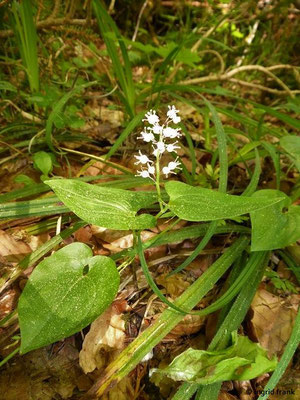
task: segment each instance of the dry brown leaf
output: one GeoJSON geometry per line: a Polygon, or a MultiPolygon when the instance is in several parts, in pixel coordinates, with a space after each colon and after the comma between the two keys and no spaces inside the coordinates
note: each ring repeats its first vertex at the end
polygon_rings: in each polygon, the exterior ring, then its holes
{"type": "Polygon", "coordinates": [[[91,324],[90,330],[85,337],[82,348],[79,355],[79,362],[81,367],[85,373],[91,372],[97,368],[99,369],[105,366],[107,360],[104,354],[115,350],[119,350],[124,347],[125,335],[125,322],[122,318],[122,315],[118,313],[118,308],[114,302],[108,309],[91,324]]]}
{"type": "Polygon", "coordinates": [[[0,320],[13,311],[17,303],[20,292],[17,287],[13,287],[13,288],[7,290],[0,295],[0,320]]]}
{"type": "Polygon", "coordinates": [[[249,322],[250,333],[253,339],[258,341],[262,346],[268,350],[270,355],[282,352],[286,343],[290,337],[296,315],[299,302],[299,295],[292,295],[285,299],[274,295],[264,289],[259,289],[256,294],[251,305],[252,316],[249,322]]]}
{"type": "MultiPolygon", "coordinates": [[[[122,249],[126,249],[133,246],[133,234],[127,234],[113,241],[112,240],[109,244],[105,244],[102,246],[113,252],[118,252],[122,250],[122,249]]],[[[141,238],[142,242],[143,242],[155,236],[156,236],[156,234],[152,232],[148,231],[142,231],[141,234],[141,238]]]]}
{"type": "Polygon", "coordinates": [[[239,394],[240,400],[254,400],[256,396],[255,395],[253,388],[252,390],[251,382],[248,380],[244,381],[234,381],[234,386],[237,391],[239,394]]]}
{"type": "Polygon", "coordinates": [[[6,257],[7,261],[14,262],[18,262],[24,258],[24,256],[32,251],[31,248],[28,244],[21,240],[16,240],[11,234],[7,234],[6,232],[1,230],[0,233],[0,256],[6,257]]]}
{"type": "Polygon", "coordinates": [[[200,330],[204,324],[205,320],[205,317],[200,317],[202,316],[187,314],[183,319],[175,328],[173,328],[169,335],[173,336],[181,336],[194,334],[200,330]]]}
{"type": "Polygon", "coordinates": [[[123,379],[107,393],[102,397],[102,400],[123,400],[134,399],[135,397],[135,391],[133,385],[133,378],[129,376],[128,376],[123,379]]]}
{"type": "Polygon", "coordinates": [[[237,397],[236,397],[232,395],[227,392],[221,391],[219,395],[218,396],[218,400],[238,400],[237,397]]]}
{"type": "Polygon", "coordinates": [[[77,385],[77,378],[81,372],[78,366],[78,351],[76,350],[72,339],[67,339],[62,346],[60,342],[58,350],[50,353],[49,348],[40,349],[29,353],[24,356],[16,358],[14,362],[6,364],[0,375],[0,400],[51,400],[56,398],[69,399],[72,395],[74,390],[77,385]]]}

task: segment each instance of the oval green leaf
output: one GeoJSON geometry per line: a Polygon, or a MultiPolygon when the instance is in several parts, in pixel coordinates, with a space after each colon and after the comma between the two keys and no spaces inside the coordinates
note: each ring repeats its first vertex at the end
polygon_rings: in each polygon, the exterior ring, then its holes
{"type": "Polygon", "coordinates": [[[77,180],[69,179],[54,179],[43,182],[50,186],[59,198],[69,209],[86,222],[111,229],[125,230],[132,229],[144,229],[155,226],[156,221],[153,216],[148,214],[136,215],[137,211],[152,204],[157,200],[156,193],[140,192],[133,192],[121,189],[102,187],[85,183],[77,180]]]}
{"type": "Polygon", "coordinates": [[[49,257],[45,259],[35,268],[28,281],[19,300],[18,311],[21,334],[21,354],[45,346],[69,336],[79,331],[88,325],[100,315],[112,302],[118,290],[120,278],[114,261],[108,257],[102,256],[93,256],[91,249],[83,243],[73,243],[59,250],[49,257]]]}
{"type": "Polygon", "coordinates": [[[300,237],[300,207],[292,205],[289,197],[282,192],[269,189],[265,189],[254,193],[252,197],[258,200],[267,196],[270,198],[277,198],[281,196],[281,202],[272,205],[261,210],[257,210],[250,213],[252,228],[251,251],[272,250],[282,248],[296,242],[300,237]]]}
{"type": "Polygon", "coordinates": [[[193,187],[181,182],[171,181],[165,184],[165,187],[167,192],[170,197],[169,206],[172,211],[180,218],[190,221],[207,221],[232,218],[248,213],[255,210],[262,209],[266,207],[279,202],[282,201],[282,197],[270,198],[265,196],[258,199],[250,197],[242,197],[223,193],[209,189],[198,187],[193,187]]]}
{"type": "Polygon", "coordinates": [[[50,154],[44,151],[39,151],[33,155],[34,164],[34,168],[41,171],[44,174],[42,175],[48,176],[50,172],[52,172],[53,167],[53,163],[52,158],[50,154]]]}

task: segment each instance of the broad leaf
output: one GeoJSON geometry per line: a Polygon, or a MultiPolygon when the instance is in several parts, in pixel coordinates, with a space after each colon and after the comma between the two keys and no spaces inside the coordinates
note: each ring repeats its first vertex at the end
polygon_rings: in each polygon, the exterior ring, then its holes
{"type": "Polygon", "coordinates": [[[250,213],[252,226],[252,233],[251,250],[254,251],[279,249],[287,246],[297,241],[300,237],[300,207],[291,205],[291,200],[283,192],[275,191],[277,190],[266,189],[254,193],[252,197],[258,200],[266,196],[269,198],[278,198],[280,195],[282,199],[281,202],[274,204],[261,210],[257,210],[250,213]]]}
{"type": "Polygon", "coordinates": [[[284,150],[288,153],[290,157],[295,164],[299,171],[300,171],[300,137],[291,135],[283,136],[280,140],[280,144],[284,150]]]}
{"type": "Polygon", "coordinates": [[[59,250],[49,257],[45,259],[35,268],[28,281],[19,300],[18,311],[21,334],[21,354],[65,338],[81,330],[98,317],[112,302],[117,292],[120,280],[118,271],[113,260],[104,256],[97,256],[93,257],[91,249],[83,243],[73,243],[59,250]]]}
{"type": "Polygon", "coordinates": [[[167,192],[170,197],[169,207],[179,218],[191,221],[205,221],[231,218],[248,213],[252,211],[264,208],[282,200],[282,197],[273,198],[263,197],[258,199],[231,195],[209,189],[198,187],[193,187],[181,182],[171,181],[165,184],[165,187],[167,192]]]}
{"type": "Polygon", "coordinates": [[[152,369],[151,373],[155,372],[154,381],[162,379],[166,376],[177,381],[185,381],[205,385],[228,380],[249,380],[259,376],[267,372],[273,371],[276,367],[277,363],[276,356],[270,360],[267,355],[267,351],[258,344],[251,342],[246,336],[240,336],[233,332],[232,337],[233,345],[224,350],[213,351],[195,350],[190,348],[182,353],[174,359],[168,367],[163,369],[152,369]]]}
{"type": "Polygon", "coordinates": [[[54,191],[61,201],[73,212],[86,222],[107,228],[124,230],[133,229],[143,229],[155,226],[156,221],[154,217],[148,214],[144,214],[136,216],[137,211],[154,203],[156,199],[156,193],[138,192],[133,192],[120,189],[101,187],[70,179],[57,179],[45,181],[54,191]]]}
{"type": "Polygon", "coordinates": [[[50,154],[44,151],[40,151],[36,153],[35,153],[33,157],[34,163],[34,168],[41,171],[42,172],[44,176],[48,176],[50,172],[52,172],[53,167],[52,158],[50,154]]]}

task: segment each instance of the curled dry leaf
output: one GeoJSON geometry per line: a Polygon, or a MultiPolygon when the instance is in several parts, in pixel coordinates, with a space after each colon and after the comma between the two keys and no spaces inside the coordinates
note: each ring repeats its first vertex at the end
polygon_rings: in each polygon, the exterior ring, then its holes
{"type": "Polygon", "coordinates": [[[197,315],[193,315],[187,314],[183,319],[175,328],[173,328],[169,335],[173,336],[182,336],[194,334],[200,330],[204,324],[205,318],[197,315]]]}
{"type": "Polygon", "coordinates": [[[125,335],[125,322],[122,318],[115,301],[109,308],[92,323],[89,331],[84,340],[82,348],[79,355],[79,362],[81,367],[85,373],[91,372],[97,368],[102,368],[105,364],[102,352],[111,352],[116,350],[120,350],[124,347],[125,335]]]}
{"type": "Polygon", "coordinates": [[[259,289],[256,294],[251,305],[252,316],[249,322],[250,333],[254,340],[257,340],[264,348],[268,349],[270,355],[282,352],[291,334],[300,298],[299,295],[292,295],[285,299],[274,295],[264,289],[259,289]]]}

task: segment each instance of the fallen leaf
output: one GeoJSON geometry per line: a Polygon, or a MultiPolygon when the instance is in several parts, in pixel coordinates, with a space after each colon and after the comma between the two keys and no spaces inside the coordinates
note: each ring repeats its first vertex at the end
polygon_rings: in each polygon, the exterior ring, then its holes
{"type": "Polygon", "coordinates": [[[6,364],[0,375],[0,400],[14,400],[18,399],[25,400],[50,400],[58,398],[67,399],[71,398],[73,392],[77,385],[77,378],[81,373],[78,363],[78,352],[75,348],[74,343],[74,338],[65,340],[63,344],[59,343],[59,347],[50,351],[50,347],[33,351],[22,357],[15,358],[14,362],[6,364]]]}
{"type": "Polygon", "coordinates": [[[204,324],[206,318],[201,316],[188,314],[183,319],[176,327],[172,329],[169,335],[174,336],[178,336],[189,335],[197,333],[202,327],[204,324]]]}
{"type": "Polygon", "coordinates": [[[297,312],[300,296],[298,295],[292,295],[285,299],[274,295],[264,289],[261,289],[257,291],[251,305],[251,311],[252,315],[249,324],[250,334],[253,339],[258,341],[261,345],[263,347],[268,350],[270,355],[281,353],[290,337],[297,312]]]}
{"type": "Polygon", "coordinates": [[[91,372],[97,368],[99,369],[105,366],[106,359],[104,361],[103,353],[121,349],[124,347],[125,335],[125,322],[122,318],[122,314],[118,314],[118,309],[115,302],[99,317],[91,324],[90,330],[85,337],[82,348],[79,355],[79,362],[81,367],[85,373],[91,372]]]}
{"type": "Polygon", "coordinates": [[[17,240],[10,234],[8,234],[4,231],[0,231],[0,256],[6,257],[7,261],[14,262],[18,262],[24,258],[24,256],[32,251],[30,245],[21,240],[17,240]]]}
{"type": "Polygon", "coordinates": [[[232,395],[227,392],[221,391],[219,395],[218,396],[218,400],[238,400],[237,397],[236,397],[232,395]]]}

